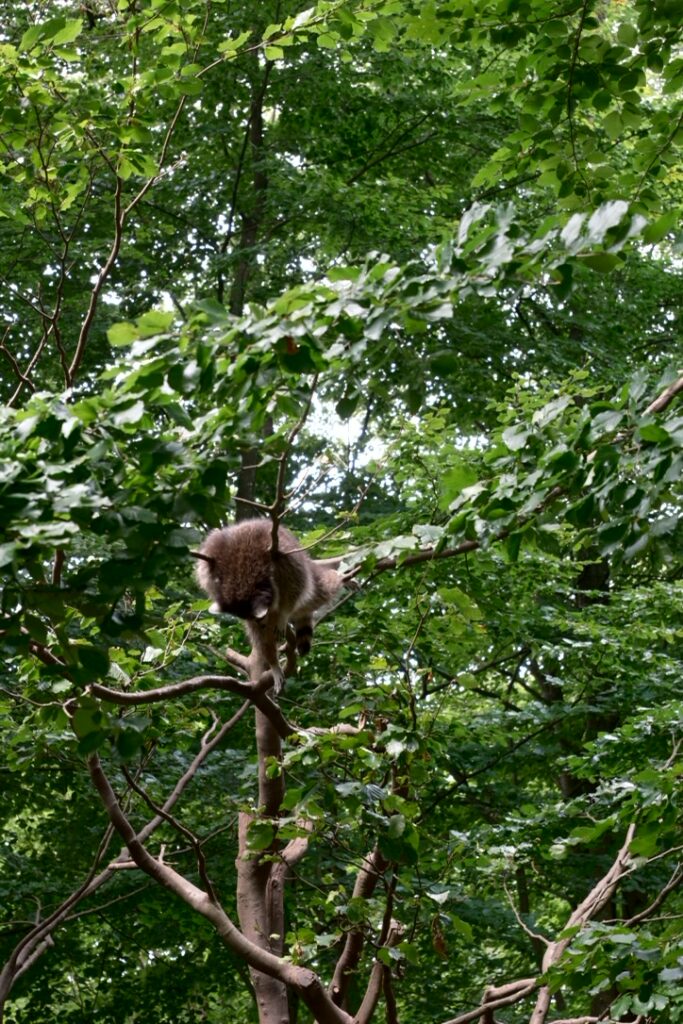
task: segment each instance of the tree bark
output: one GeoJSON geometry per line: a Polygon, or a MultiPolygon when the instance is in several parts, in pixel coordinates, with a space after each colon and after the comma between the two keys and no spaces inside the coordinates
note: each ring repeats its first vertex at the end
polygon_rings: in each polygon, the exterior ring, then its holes
{"type": "MultiPolygon", "coordinates": [[[[284,863],[269,858],[280,848],[277,841],[262,854],[251,853],[248,848],[248,829],[254,817],[246,812],[239,817],[237,871],[237,909],[241,930],[248,939],[279,958],[284,953],[284,885],[286,872],[284,863]]],[[[280,736],[267,717],[256,709],[255,729],[258,763],[258,811],[264,818],[277,819],[284,794],[284,777],[281,773],[273,777],[268,770],[273,761],[281,762],[282,753],[280,736]]],[[[290,1024],[288,990],[282,982],[251,967],[250,973],[258,1009],[260,1024],[290,1024]]],[[[250,659],[250,680],[255,683],[269,667],[255,650],[250,659]]]]}

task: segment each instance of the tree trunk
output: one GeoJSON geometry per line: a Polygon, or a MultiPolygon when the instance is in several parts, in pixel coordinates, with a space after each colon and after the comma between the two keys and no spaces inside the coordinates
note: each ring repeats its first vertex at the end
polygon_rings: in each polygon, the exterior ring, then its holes
{"type": "MultiPolygon", "coordinates": [[[[245,812],[239,816],[237,871],[237,909],[241,928],[247,938],[277,956],[282,956],[284,944],[284,893],[285,865],[263,859],[263,855],[248,851],[248,833],[253,817],[245,812]]],[[[262,73],[255,54],[253,60],[252,95],[247,132],[249,159],[252,172],[251,193],[243,210],[233,209],[232,216],[240,216],[242,222],[238,246],[238,255],[229,297],[229,311],[238,316],[243,313],[256,247],[262,232],[268,184],[265,163],[263,123],[263,105],[272,64],[268,63],[262,73]]],[[[258,808],[266,818],[277,818],[284,792],[283,777],[267,778],[266,766],[269,759],[281,760],[281,746],[279,737],[267,718],[256,709],[255,727],[258,761],[258,808]]],[[[254,969],[249,969],[258,1009],[260,1024],[290,1024],[287,987],[281,982],[254,969]]],[[[236,520],[243,520],[253,515],[259,450],[251,446],[242,450],[236,497],[236,520]]],[[[254,682],[269,667],[252,654],[250,677],[254,682]]],[[[239,203],[239,179],[234,190],[235,208],[239,203]]],[[[275,844],[267,853],[272,854],[276,848],[275,844]]]]}

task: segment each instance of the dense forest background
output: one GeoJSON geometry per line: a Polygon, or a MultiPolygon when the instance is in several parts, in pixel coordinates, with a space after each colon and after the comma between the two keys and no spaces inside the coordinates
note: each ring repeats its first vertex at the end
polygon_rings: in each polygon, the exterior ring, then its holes
{"type": "Polygon", "coordinates": [[[679,0],[321,0],[317,3],[223,0],[30,0],[0,4],[0,499],[1,511],[0,1018],[11,1024],[327,1023],[516,1024],[683,1021],[681,527],[683,345],[680,213],[683,195],[683,51],[679,0]],[[247,515],[283,522],[315,558],[336,558],[347,585],[276,701],[253,661],[241,623],[213,615],[195,580],[193,552],[208,529],[247,515]]]}

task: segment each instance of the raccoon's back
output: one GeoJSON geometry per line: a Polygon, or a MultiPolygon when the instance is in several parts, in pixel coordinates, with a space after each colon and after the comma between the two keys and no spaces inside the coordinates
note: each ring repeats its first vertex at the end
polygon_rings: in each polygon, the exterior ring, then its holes
{"type": "Polygon", "coordinates": [[[296,550],[300,544],[292,533],[282,526],[278,531],[278,554],[274,560],[271,553],[272,541],[272,523],[265,520],[248,520],[210,533],[201,549],[202,553],[213,560],[213,570],[208,570],[208,564],[202,561],[198,568],[199,583],[225,605],[241,605],[253,597],[254,591],[268,582],[275,582],[286,605],[292,607],[306,585],[308,556],[296,550]]]}
{"type": "Polygon", "coordinates": [[[229,527],[212,531],[202,546],[201,552],[213,560],[212,571],[204,561],[198,567],[200,583],[224,604],[235,604],[247,601],[251,598],[256,587],[272,577],[271,540],[271,525],[265,521],[246,521],[229,527]]]}

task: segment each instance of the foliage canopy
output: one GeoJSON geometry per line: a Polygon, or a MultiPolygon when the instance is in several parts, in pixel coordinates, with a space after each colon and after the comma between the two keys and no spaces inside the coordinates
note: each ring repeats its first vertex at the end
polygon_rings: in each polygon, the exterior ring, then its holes
{"type": "Polygon", "coordinates": [[[680,755],[682,370],[680,234],[683,61],[677,0],[432,0],[329,0],[251,4],[223,0],[0,3],[1,478],[2,814],[0,1019],[112,1024],[298,1020],[464,1024],[683,1020],[680,755]],[[336,558],[348,584],[344,599],[318,623],[312,654],[295,668],[277,704],[238,624],[212,617],[194,582],[191,553],[207,529],[247,513],[285,517],[314,557],[336,558]]]}

